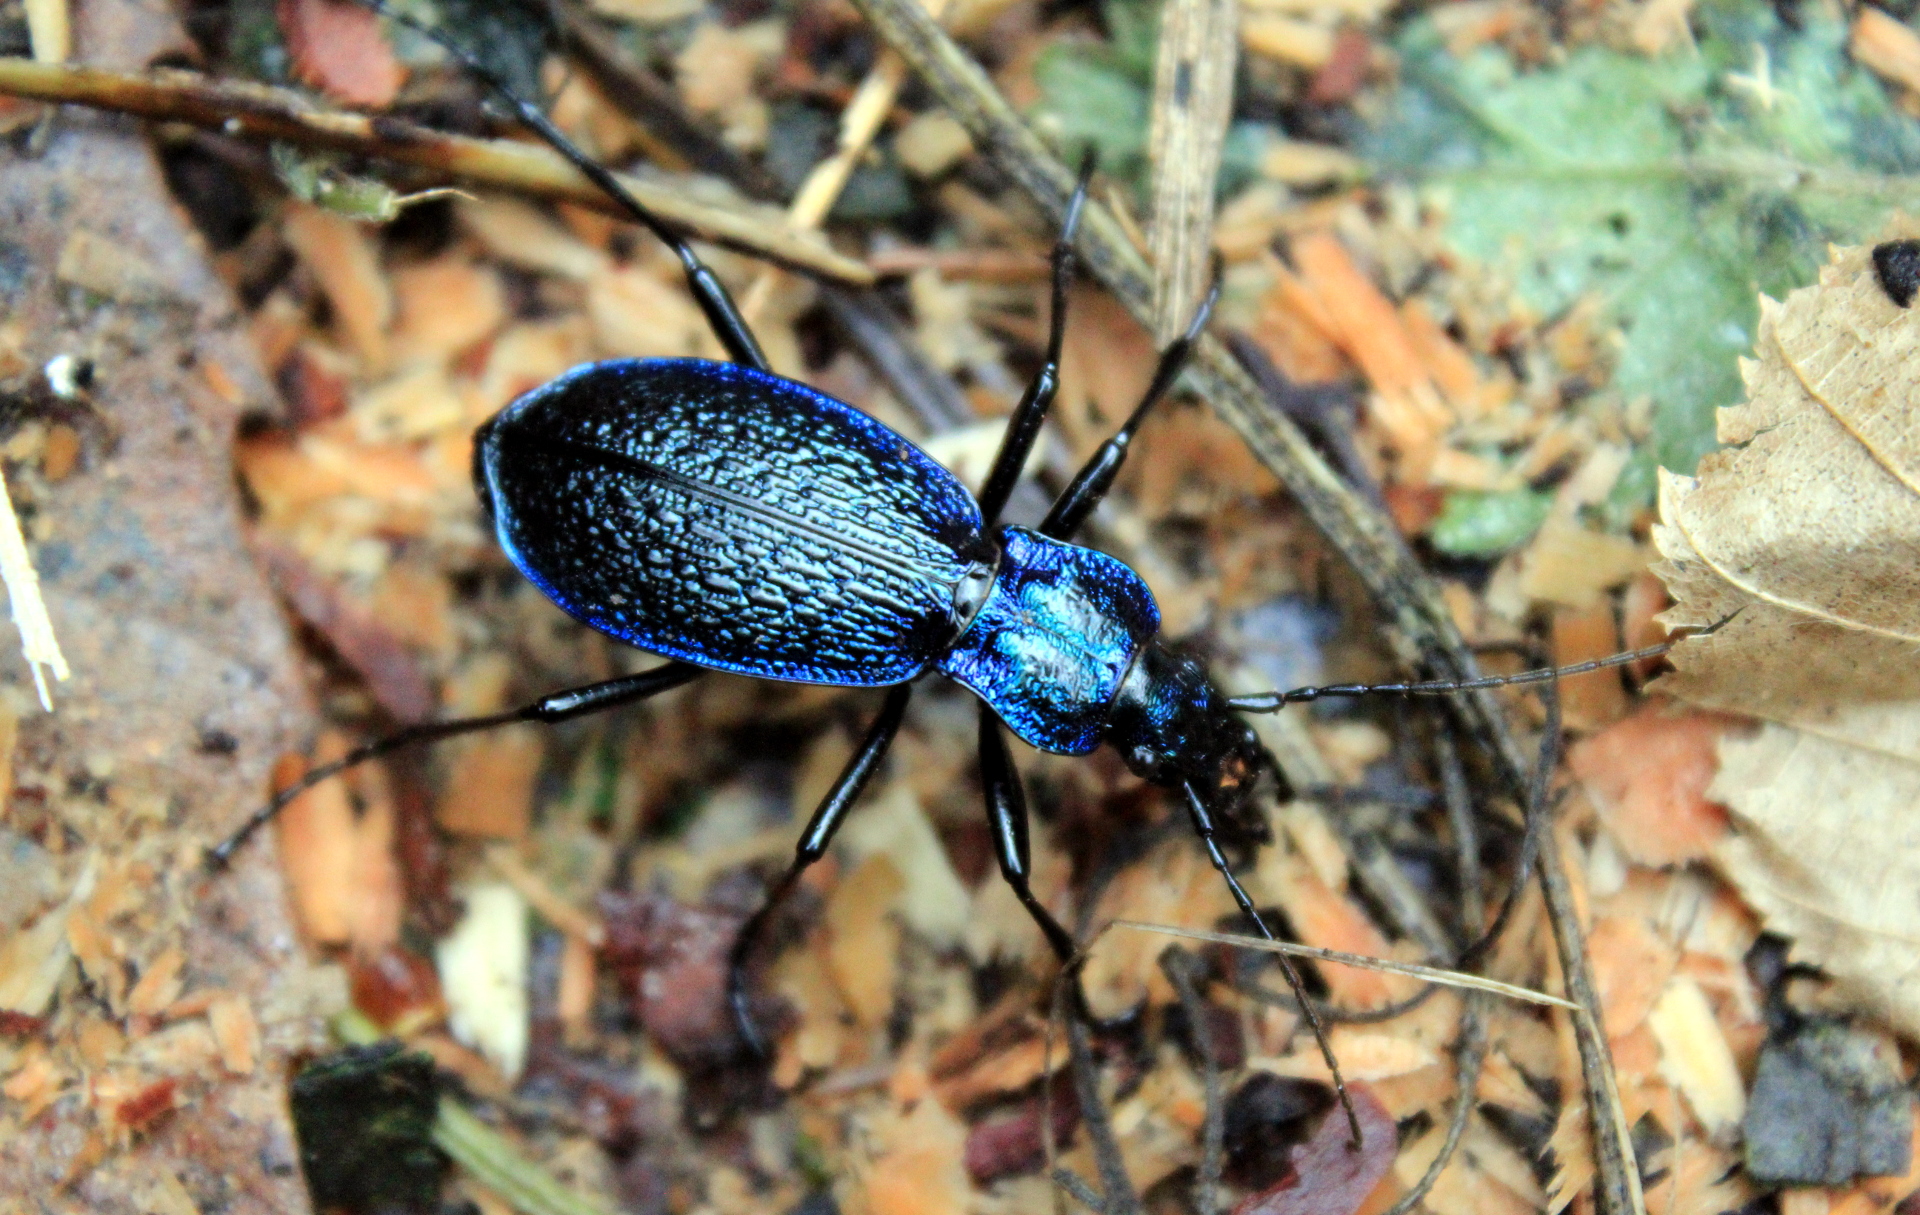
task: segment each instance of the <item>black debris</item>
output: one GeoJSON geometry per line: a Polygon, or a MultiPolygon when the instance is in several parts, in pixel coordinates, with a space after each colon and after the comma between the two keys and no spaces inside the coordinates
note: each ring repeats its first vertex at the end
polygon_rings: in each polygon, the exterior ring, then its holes
{"type": "Polygon", "coordinates": [[[388,1041],[369,1046],[347,1048],[313,1061],[293,1079],[290,1095],[291,1111],[305,1174],[315,1209],[376,1210],[429,1210],[435,1206],[448,1162],[431,1138],[439,1099],[433,1062],[426,1054],[404,1053],[398,1042],[388,1041]]]}

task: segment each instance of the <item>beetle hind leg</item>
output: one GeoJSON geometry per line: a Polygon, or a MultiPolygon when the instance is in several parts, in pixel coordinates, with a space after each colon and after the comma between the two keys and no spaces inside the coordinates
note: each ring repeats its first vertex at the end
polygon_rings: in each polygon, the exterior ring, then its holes
{"type": "Polygon", "coordinates": [[[864,739],[814,813],[797,844],[794,859],[758,909],[744,923],[728,956],[727,997],[740,1035],[754,1055],[765,1060],[770,1054],[770,1047],[753,1019],[746,969],[774,913],[781,906],[805,870],[824,855],[838,829],[880,765],[900,728],[911,692],[910,683],[894,686],[864,739]]]}
{"type": "Polygon", "coordinates": [[[254,812],[240,827],[207,852],[205,862],[210,869],[222,869],[251,836],[272,821],[283,809],[311,788],[358,765],[402,749],[520,722],[553,724],[644,700],[704,675],[704,669],[675,660],[639,673],[552,693],[514,709],[482,716],[415,724],[355,748],[337,760],[313,769],[254,812]]]}

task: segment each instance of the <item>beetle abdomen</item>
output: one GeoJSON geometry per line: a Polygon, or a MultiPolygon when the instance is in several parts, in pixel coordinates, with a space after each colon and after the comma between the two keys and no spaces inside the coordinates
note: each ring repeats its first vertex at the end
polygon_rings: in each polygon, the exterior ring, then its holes
{"type": "Polygon", "coordinates": [[[976,692],[1021,740],[1042,750],[1074,755],[1092,752],[1101,741],[1110,704],[1140,649],[1159,631],[1159,609],[1143,581],[1121,561],[1099,551],[1058,541],[1017,526],[1001,529],[1003,556],[994,584],[973,622],[939,663],[942,672],[976,692]]]}
{"type": "Polygon", "coordinates": [[[629,645],[702,665],[775,679],[868,686],[898,683],[919,674],[955,635],[955,588],[986,554],[978,508],[955,478],[891,430],[851,407],[788,380],[732,364],[680,359],[606,362],[579,368],[508,405],[476,435],[476,477],[506,553],[525,574],[572,617],[629,645]]]}

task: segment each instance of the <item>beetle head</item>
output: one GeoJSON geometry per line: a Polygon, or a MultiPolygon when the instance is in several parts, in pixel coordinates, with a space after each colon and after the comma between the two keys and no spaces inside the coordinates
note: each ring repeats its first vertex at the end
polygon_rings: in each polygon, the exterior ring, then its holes
{"type": "Polygon", "coordinates": [[[1139,653],[1110,709],[1105,738],[1117,749],[1131,770],[1155,785],[1177,789],[1189,783],[1203,794],[1218,823],[1240,839],[1265,839],[1265,821],[1252,804],[1262,771],[1280,771],[1249,725],[1227,707],[1227,698],[1216,689],[1201,662],[1152,641],[1139,653]]]}

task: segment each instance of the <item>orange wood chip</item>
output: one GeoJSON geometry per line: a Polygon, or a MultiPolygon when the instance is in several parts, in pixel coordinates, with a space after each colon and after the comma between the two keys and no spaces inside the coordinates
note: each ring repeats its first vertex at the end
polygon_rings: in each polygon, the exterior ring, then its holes
{"type": "Polygon", "coordinates": [[[177,947],[169,947],[151,961],[128,996],[128,1012],[137,1016],[154,1016],[159,1014],[178,998],[183,987],[182,971],[186,955],[177,947]]]}
{"type": "Polygon", "coordinates": [[[387,107],[395,98],[405,80],[405,71],[382,34],[376,13],[349,0],[279,0],[275,10],[298,78],[347,104],[372,108],[387,107]]]}
{"type": "Polygon", "coordinates": [[[1358,365],[1376,394],[1373,416],[1412,467],[1424,470],[1442,433],[1455,419],[1441,397],[1429,368],[1398,310],[1358,267],[1335,235],[1324,231],[1305,234],[1294,241],[1291,250],[1301,281],[1320,306],[1328,336],[1358,365]]]}
{"type": "MultiPolygon", "coordinates": [[[[1279,897],[1301,941],[1312,946],[1375,957],[1392,957],[1392,950],[1384,936],[1360,908],[1344,895],[1329,888],[1303,864],[1263,867],[1263,874],[1282,874],[1279,897]]],[[[1363,968],[1329,963],[1318,967],[1334,1002],[1354,1008],[1369,1008],[1387,1004],[1410,993],[1412,980],[1363,968]]]]}
{"type": "MultiPolygon", "coordinates": [[[[1601,604],[1587,609],[1561,609],[1554,614],[1552,640],[1555,665],[1571,665],[1607,656],[1619,650],[1618,634],[1611,609],[1601,604]]],[[[1565,721],[1572,728],[1584,731],[1596,730],[1617,720],[1627,712],[1627,698],[1618,671],[1607,670],[1561,682],[1559,689],[1565,721]]]]}
{"type": "Polygon", "coordinates": [[[249,1002],[243,995],[229,994],[213,1001],[208,1008],[207,1016],[223,1065],[228,1072],[237,1075],[249,1074],[254,1070],[259,1052],[259,1029],[249,1002]]]}
{"type": "Polygon", "coordinates": [[[1911,90],[1920,90],[1920,36],[1905,23],[1874,7],[1862,6],[1853,26],[1849,48],[1854,58],[1888,81],[1911,90]]]}
{"type": "Polygon", "coordinates": [[[965,1127],[937,1101],[922,1101],[885,1131],[885,1145],[865,1178],[866,1209],[873,1215],[962,1215],[972,1207],[972,1187],[964,1167],[965,1127]]]}
{"type": "Polygon", "coordinates": [[[58,482],[64,479],[74,470],[81,452],[81,443],[78,433],[71,427],[64,424],[56,424],[49,428],[41,457],[42,474],[51,482],[58,482]]]}
{"type": "Polygon", "coordinates": [[[1726,809],[1707,800],[1706,791],[1718,768],[1717,739],[1737,718],[1694,712],[1672,713],[1656,702],[1570,749],[1569,765],[1593,796],[1604,820],[1624,852],[1633,860],[1646,865],[1666,865],[1704,858],[1727,829],[1726,809]]]}
{"type": "Polygon", "coordinates": [[[545,737],[537,728],[511,727],[499,730],[477,744],[459,748],[446,786],[436,805],[436,819],[444,829],[456,835],[513,840],[524,839],[530,825],[534,782],[541,766],[545,737]]]}
{"type": "Polygon", "coordinates": [[[857,865],[830,895],[824,918],[829,936],[827,962],[834,981],[859,1024],[869,1028],[881,1024],[893,1008],[900,935],[891,913],[903,884],[899,870],[884,853],[875,853],[857,865]]]}
{"type": "Polygon", "coordinates": [[[397,270],[391,279],[398,312],[392,337],[396,358],[424,357],[449,358],[485,338],[501,325],[507,316],[505,297],[497,273],[459,257],[444,257],[397,270]]]}
{"type": "MultiPolygon", "coordinates": [[[[344,944],[350,936],[355,904],[354,869],[357,846],[354,817],[346,782],[338,778],[321,783],[292,801],[276,819],[282,868],[297,917],[308,937],[318,944],[344,944]]],[[[298,755],[286,755],[275,765],[273,785],[276,791],[287,789],[305,774],[309,765],[298,755]]],[[[334,730],[322,734],[314,756],[319,764],[342,757],[348,748],[345,736],[334,730]]]]}
{"type": "MultiPolygon", "coordinates": [[[[332,212],[302,203],[289,206],[281,227],[287,243],[312,272],[331,305],[340,329],[370,371],[383,368],[387,360],[387,329],[393,318],[394,301],[373,241],[362,225],[332,212]]],[[[371,18],[373,14],[345,0],[312,0],[317,3],[342,5],[371,18]]]]}

